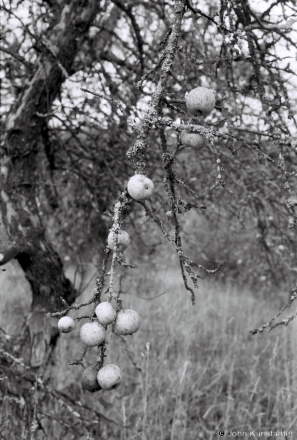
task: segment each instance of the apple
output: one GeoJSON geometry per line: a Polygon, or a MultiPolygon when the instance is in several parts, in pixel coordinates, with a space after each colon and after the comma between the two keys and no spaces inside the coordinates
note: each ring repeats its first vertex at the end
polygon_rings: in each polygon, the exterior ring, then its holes
{"type": "Polygon", "coordinates": [[[111,390],[109,389],[114,389],[118,387],[121,381],[122,375],[121,369],[116,365],[114,364],[108,364],[104,366],[98,371],[97,378],[98,383],[102,389],[111,390]]]}
{"type": "Polygon", "coordinates": [[[104,341],[105,337],[106,330],[105,329],[98,321],[93,321],[95,322],[89,322],[82,325],[80,329],[80,338],[84,344],[88,346],[88,347],[99,346],[104,341]]]}
{"type": "MultiPolygon", "coordinates": [[[[182,130],[181,133],[181,141],[184,146],[200,149],[202,149],[206,144],[206,139],[205,135],[199,133],[195,133],[184,130],[182,130]]],[[[197,126],[198,128],[202,128],[201,126],[197,126]]]]}
{"type": "Polygon", "coordinates": [[[110,302],[106,301],[107,302],[102,302],[98,304],[95,310],[96,315],[98,320],[100,324],[104,325],[108,325],[112,323],[115,319],[116,317],[116,311],[112,306],[110,302]]]}
{"type": "Polygon", "coordinates": [[[127,189],[130,196],[134,199],[138,201],[146,200],[146,199],[150,198],[153,192],[154,188],[154,183],[149,178],[144,175],[140,174],[137,174],[132,177],[129,180],[127,185],[127,189]]]}
{"type": "Polygon", "coordinates": [[[215,106],[215,94],[214,90],[208,88],[202,87],[196,87],[190,91],[186,97],[186,106],[189,113],[195,116],[199,116],[201,115],[206,116],[211,113],[215,106]]]}
{"type": "Polygon", "coordinates": [[[114,328],[116,332],[120,335],[130,335],[138,331],[140,327],[141,323],[141,319],[139,315],[136,311],[129,309],[125,309],[127,310],[121,310],[118,314],[115,322],[115,326],[114,328]]]}
{"type": "MultiPolygon", "coordinates": [[[[129,244],[130,243],[130,239],[129,235],[126,231],[122,230],[118,230],[118,243],[117,250],[121,252],[125,250],[129,244]]],[[[108,243],[108,247],[112,250],[114,250],[114,242],[113,240],[115,232],[113,231],[111,231],[108,236],[108,240],[107,238],[108,243]]]]}
{"type": "Polygon", "coordinates": [[[68,333],[72,331],[74,327],[74,321],[71,317],[65,316],[58,321],[58,328],[60,331],[60,333],[68,333]]]}
{"type": "Polygon", "coordinates": [[[97,366],[90,366],[85,369],[82,376],[82,388],[88,391],[91,392],[99,391],[101,388],[97,380],[98,368],[95,367],[97,366]]]}

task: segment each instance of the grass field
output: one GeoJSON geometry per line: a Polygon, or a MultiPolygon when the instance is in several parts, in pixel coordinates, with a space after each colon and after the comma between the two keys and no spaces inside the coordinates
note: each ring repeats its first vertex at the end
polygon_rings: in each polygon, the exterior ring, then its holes
{"type": "Polygon", "coordinates": [[[170,271],[139,281],[135,291],[152,296],[167,290],[165,294],[153,300],[143,300],[131,295],[124,296],[126,306],[137,309],[143,318],[143,324],[139,333],[128,339],[128,345],[143,373],[136,373],[135,368],[128,361],[124,349],[113,335],[110,347],[110,360],[122,366],[126,377],[122,388],[115,392],[114,400],[118,417],[122,413],[131,427],[118,438],[177,439],[218,438],[218,430],[246,431],[253,429],[262,431],[291,430],[296,429],[297,356],[296,352],[297,342],[296,323],[288,328],[279,328],[268,334],[250,336],[249,330],[269,320],[277,310],[277,302],[267,305],[255,299],[248,291],[238,291],[234,288],[208,284],[202,286],[198,293],[196,306],[192,307],[189,296],[185,292],[178,272],[170,271]]]}
{"type": "MultiPolygon", "coordinates": [[[[142,326],[138,333],[126,338],[124,343],[116,334],[109,333],[106,363],[117,363],[123,370],[123,382],[117,390],[92,394],[82,391],[80,386],[81,368],[67,365],[82,353],[83,347],[76,334],[62,335],[56,354],[56,365],[51,372],[51,382],[81,405],[89,405],[107,417],[116,421],[118,425],[103,419],[94,419],[94,430],[90,436],[76,436],[75,432],[82,422],[74,418],[71,430],[55,421],[48,424],[51,439],[65,438],[138,440],[176,440],[217,439],[219,430],[236,434],[251,431],[288,431],[295,432],[288,438],[297,439],[297,327],[294,321],[286,328],[282,325],[269,333],[251,336],[248,331],[259,326],[274,316],[289,296],[285,292],[282,301],[278,298],[266,300],[258,299],[256,294],[244,289],[203,281],[197,294],[196,306],[192,306],[189,294],[185,292],[179,271],[164,267],[152,273],[144,270],[135,278],[127,277],[124,281],[122,299],[124,307],[136,309],[142,317],[142,326]],[[157,298],[147,299],[160,294],[157,298]]],[[[96,349],[90,349],[86,359],[88,366],[96,361],[96,349]]],[[[56,412],[56,417],[68,410],[57,405],[52,411],[56,412]]],[[[2,283],[2,309],[4,302],[2,283]]],[[[3,323],[4,314],[3,309],[1,317],[3,323]]],[[[13,294],[9,299],[13,304],[13,294]]]]}

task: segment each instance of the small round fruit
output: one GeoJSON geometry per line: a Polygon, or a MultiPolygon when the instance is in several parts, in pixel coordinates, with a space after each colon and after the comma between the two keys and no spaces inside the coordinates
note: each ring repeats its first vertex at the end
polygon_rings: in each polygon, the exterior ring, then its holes
{"type": "Polygon", "coordinates": [[[84,344],[88,346],[88,347],[99,346],[103,342],[105,338],[105,334],[106,330],[105,329],[101,324],[96,321],[92,322],[89,322],[82,325],[80,329],[80,338],[84,344]]]}
{"type": "Polygon", "coordinates": [[[121,381],[122,375],[121,369],[116,365],[114,364],[107,364],[98,371],[97,378],[99,384],[102,389],[111,390],[109,389],[114,389],[118,387],[121,381]]]}
{"type": "Polygon", "coordinates": [[[125,309],[127,310],[121,310],[118,314],[115,323],[115,332],[121,335],[130,335],[138,331],[140,327],[141,323],[141,319],[139,315],[136,311],[129,309],[125,309]]]}
{"type": "Polygon", "coordinates": [[[150,179],[145,176],[141,174],[137,174],[135,175],[129,179],[127,187],[128,192],[132,198],[138,201],[146,200],[146,199],[150,198],[153,192],[154,188],[154,183],[150,179]]]}
{"type": "Polygon", "coordinates": [[[116,316],[116,311],[109,302],[100,302],[102,303],[98,304],[95,310],[96,315],[98,320],[100,324],[104,325],[108,325],[112,323],[115,320],[116,316]]]}
{"type": "Polygon", "coordinates": [[[72,331],[74,327],[74,321],[71,317],[65,316],[58,321],[58,329],[59,329],[61,333],[68,333],[72,331]]]}
{"type": "Polygon", "coordinates": [[[184,146],[200,149],[202,149],[206,144],[206,138],[203,134],[190,132],[185,130],[182,130],[181,135],[181,141],[184,146]]]}
{"type": "MultiPolygon", "coordinates": [[[[121,252],[125,250],[129,244],[130,243],[130,239],[129,235],[126,231],[122,230],[118,230],[118,243],[117,250],[121,252]]],[[[115,232],[113,231],[111,231],[108,236],[108,247],[112,250],[114,250],[114,243],[113,239],[115,232]]]]}
{"type": "Polygon", "coordinates": [[[195,116],[201,115],[206,116],[211,113],[215,106],[215,94],[213,90],[208,88],[202,87],[198,87],[191,90],[188,94],[186,98],[186,106],[189,113],[195,116]]]}
{"type": "Polygon", "coordinates": [[[95,392],[100,390],[101,388],[97,380],[98,368],[94,367],[95,366],[90,366],[85,369],[82,376],[82,387],[86,390],[90,392],[95,392]]]}

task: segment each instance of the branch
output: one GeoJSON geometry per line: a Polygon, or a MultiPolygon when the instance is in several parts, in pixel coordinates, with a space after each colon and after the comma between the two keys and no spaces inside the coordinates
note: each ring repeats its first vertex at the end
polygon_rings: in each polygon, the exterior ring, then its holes
{"type": "Polygon", "coordinates": [[[260,18],[263,19],[265,19],[263,18],[267,15],[269,15],[270,11],[275,7],[273,6],[277,6],[280,2],[281,4],[281,0],[280,0],[273,2],[269,7],[269,8],[262,13],[260,18]]]}
{"type": "Polygon", "coordinates": [[[31,124],[37,110],[40,113],[47,113],[60,88],[64,80],[62,73],[66,74],[70,69],[84,37],[99,8],[98,2],[91,0],[82,3],[77,0],[66,4],[61,13],[60,20],[52,30],[49,38],[43,42],[50,50],[52,54],[45,57],[43,53],[35,63],[36,69],[29,86],[15,103],[8,119],[6,126],[8,133],[15,130],[22,130],[21,134],[15,143],[15,148],[21,151],[23,146],[33,142],[29,137],[31,133],[36,139],[36,124],[31,124]],[[24,127],[31,128],[24,131],[24,127]]]}
{"type": "Polygon", "coordinates": [[[281,311],[268,322],[261,326],[261,327],[251,330],[249,334],[254,335],[258,333],[262,333],[265,329],[268,329],[268,333],[269,332],[279,325],[283,325],[287,326],[291,320],[292,321],[297,315],[297,311],[293,314],[286,318],[273,324],[273,323],[286,309],[291,307],[292,303],[296,300],[297,296],[297,285],[295,288],[291,289],[291,295],[289,303],[281,309],[281,311]]]}
{"type": "Polygon", "coordinates": [[[141,35],[140,28],[131,10],[132,6],[127,7],[119,0],[112,0],[114,4],[116,4],[119,8],[125,12],[130,19],[131,21],[132,26],[134,30],[137,42],[138,52],[139,50],[140,59],[141,73],[143,72],[144,68],[144,56],[143,49],[144,43],[141,35]]]}
{"type": "Polygon", "coordinates": [[[293,26],[296,21],[297,23],[297,17],[292,16],[286,23],[282,24],[269,24],[263,23],[257,15],[252,11],[251,12],[252,16],[255,18],[257,23],[253,23],[245,27],[245,30],[250,30],[257,29],[261,28],[265,30],[270,30],[275,31],[284,30],[286,31],[292,29],[293,26]]]}
{"type": "MultiPolygon", "coordinates": [[[[198,8],[196,9],[191,5],[189,0],[187,0],[186,4],[189,10],[191,10],[194,14],[198,14],[206,18],[212,22],[217,26],[219,26],[219,25],[213,18],[209,16],[204,13],[199,9],[198,8]]],[[[229,30],[224,28],[224,30],[228,31],[229,30]]]]}
{"type": "Polygon", "coordinates": [[[165,92],[169,76],[172,70],[174,59],[177,49],[178,42],[180,35],[182,22],[185,10],[185,0],[175,0],[174,9],[175,13],[173,22],[172,23],[171,32],[166,44],[165,51],[166,55],[162,63],[161,71],[159,81],[153,94],[150,103],[149,108],[143,120],[141,130],[135,145],[128,150],[127,157],[135,161],[136,172],[141,174],[145,173],[146,166],[145,163],[145,153],[147,146],[147,140],[149,133],[151,127],[158,117],[158,109],[163,99],[163,96],[165,92]]]}
{"type": "Polygon", "coordinates": [[[2,51],[6,53],[11,56],[17,60],[21,63],[25,65],[28,69],[32,69],[33,65],[27,61],[20,55],[17,52],[9,50],[10,49],[4,48],[2,45],[1,50],[2,51]]]}

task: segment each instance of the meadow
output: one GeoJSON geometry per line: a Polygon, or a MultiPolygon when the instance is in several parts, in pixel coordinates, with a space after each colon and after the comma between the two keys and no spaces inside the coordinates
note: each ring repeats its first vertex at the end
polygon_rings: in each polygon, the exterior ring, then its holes
{"type": "MultiPolygon", "coordinates": [[[[189,294],[185,291],[179,269],[172,264],[159,262],[152,269],[150,264],[143,265],[136,278],[130,271],[122,282],[122,296],[124,307],[136,309],[143,319],[141,329],[135,334],[124,339],[109,331],[106,362],[119,364],[123,372],[123,381],[120,387],[113,391],[103,391],[93,394],[82,391],[80,384],[82,368],[68,365],[71,361],[80,357],[83,347],[78,337],[78,329],[73,333],[61,337],[56,350],[55,363],[47,377],[51,386],[72,399],[73,405],[67,406],[61,399],[49,408],[53,418],[44,418],[50,439],[97,439],[142,440],[149,439],[172,440],[217,439],[219,430],[234,436],[252,430],[256,432],[287,431],[292,433],[289,438],[296,438],[297,411],[297,328],[295,320],[286,328],[281,325],[271,332],[253,336],[249,334],[250,330],[263,324],[276,314],[288,297],[287,292],[271,293],[271,298],[266,299],[259,293],[228,282],[224,283],[214,280],[202,281],[197,292],[196,305],[192,306],[189,294]],[[79,411],[86,406],[93,409],[95,413],[89,415],[95,427],[88,434],[83,431],[84,420],[79,411]],[[61,416],[69,422],[61,425],[61,416]]],[[[15,262],[7,266],[7,272],[1,275],[1,327],[10,332],[19,323],[21,314],[28,312],[29,296],[15,262]]],[[[90,349],[85,364],[90,365],[97,360],[95,349],[90,349]]],[[[86,289],[79,301],[86,299],[92,289],[86,289]]]]}

